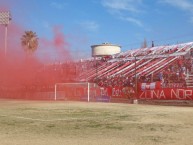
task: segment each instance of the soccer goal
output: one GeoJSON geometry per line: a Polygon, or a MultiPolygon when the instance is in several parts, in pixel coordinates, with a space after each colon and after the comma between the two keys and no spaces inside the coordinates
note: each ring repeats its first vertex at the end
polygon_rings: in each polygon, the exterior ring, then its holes
{"type": "Polygon", "coordinates": [[[56,83],[55,86],[55,95],[54,99],[57,100],[67,100],[72,101],[74,100],[79,101],[77,100],[82,101],[80,100],[88,101],[88,102],[94,99],[96,95],[98,87],[99,86],[94,83],[84,82],[80,82],[82,83],[56,83]]]}

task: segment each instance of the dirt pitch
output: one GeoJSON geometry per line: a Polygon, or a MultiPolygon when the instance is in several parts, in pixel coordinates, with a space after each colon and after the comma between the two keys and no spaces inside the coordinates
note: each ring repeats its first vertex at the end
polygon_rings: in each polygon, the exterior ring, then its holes
{"type": "Polygon", "coordinates": [[[188,107],[160,106],[145,105],[102,103],[71,102],[58,102],[14,101],[0,100],[0,145],[189,145],[193,144],[193,107],[188,107]]]}

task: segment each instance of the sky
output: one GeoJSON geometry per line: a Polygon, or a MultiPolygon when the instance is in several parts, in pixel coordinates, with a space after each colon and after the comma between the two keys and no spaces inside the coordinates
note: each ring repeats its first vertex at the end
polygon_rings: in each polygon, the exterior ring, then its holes
{"type": "MultiPolygon", "coordinates": [[[[67,53],[71,58],[76,59],[87,58],[91,57],[91,45],[100,44],[105,42],[120,45],[123,52],[124,52],[130,49],[140,48],[144,40],[146,40],[149,47],[151,46],[151,42],[154,41],[155,46],[189,42],[193,41],[193,0],[0,0],[0,11],[11,11],[12,19],[8,28],[8,37],[12,37],[12,30],[9,31],[9,27],[13,27],[13,25],[22,31],[31,30],[35,32],[40,40],[37,52],[39,57],[46,56],[51,57],[52,60],[61,58],[64,53],[67,53]],[[57,53],[54,47],[58,48],[65,49],[62,53],[59,50],[57,53]]],[[[0,39],[3,39],[3,26],[0,26],[1,30],[0,39]]],[[[14,35],[14,39],[20,39],[22,32],[18,35],[14,35]]]]}

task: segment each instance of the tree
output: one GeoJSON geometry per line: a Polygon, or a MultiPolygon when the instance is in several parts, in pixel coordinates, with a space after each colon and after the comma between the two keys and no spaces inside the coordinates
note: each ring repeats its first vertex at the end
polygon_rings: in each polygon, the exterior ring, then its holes
{"type": "Polygon", "coordinates": [[[25,32],[24,36],[23,34],[21,40],[21,44],[23,48],[28,54],[32,54],[33,53],[37,50],[38,46],[38,38],[35,32],[31,31],[25,31],[25,32]]]}

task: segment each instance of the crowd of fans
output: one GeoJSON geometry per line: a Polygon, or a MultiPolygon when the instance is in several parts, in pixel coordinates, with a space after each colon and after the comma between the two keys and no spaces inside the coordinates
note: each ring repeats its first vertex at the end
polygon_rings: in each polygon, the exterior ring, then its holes
{"type": "MultiPolygon", "coordinates": [[[[159,81],[161,82],[163,88],[181,88],[186,87],[186,81],[187,74],[190,74],[192,66],[191,57],[187,58],[183,55],[179,55],[177,59],[171,64],[170,65],[166,65],[166,67],[160,69],[159,71],[152,75],[147,76],[139,75],[135,76],[133,75],[128,77],[127,74],[123,74],[121,73],[114,75],[115,74],[107,75],[102,76],[101,74],[99,78],[97,74],[92,78],[90,80],[96,83],[100,86],[107,87],[105,86],[110,86],[114,87],[119,86],[130,86],[134,87],[136,83],[149,83],[159,81]]],[[[170,47],[166,46],[161,48],[161,46],[158,50],[154,51],[153,49],[140,50],[136,51],[130,51],[127,53],[122,53],[116,56],[109,58],[116,61],[119,59],[119,60],[120,62],[116,64],[121,66],[125,64],[125,58],[128,58],[134,56],[144,56],[150,54],[152,55],[159,54],[163,55],[172,54],[178,51],[179,52],[185,52],[188,47],[192,46],[188,44],[189,45],[175,46],[170,47]],[[122,60],[121,62],[120,60],[121,58],[122,60]]],[[[102,58],[101,59],[98,63],[106,63],[107,66],[112,64],[107,64],[113,62],[113,61],[106,60],[107,62],[103,61],[106,59],[102,58]]],[[[97,66],[95,66],[95,69],[97,69],[97,66]]],[[[116,69],[120,66],[118,66],[114,69],[116,69]]],[[[103,64],[99,65],[100,66],[103,64]]]]}
{"type": "MultiPolygon", "coordinates": [[[[120,86],[124,87],[125,86],[129,86],[134,87],[136,83],[149,83],[153,82],[160,81],[162,85],[162,87],[175,87],[173,88],[180,87],[186,87],[186,81],[185,83],[186,74],[191,71],[191,61],[190,59],[186,59],[183,57],[179,57],[176,62],[171,65],[168,66],[163,69],[160,70],[157,74],[146,76],[141,76],[141,75],[130,77],[124,74],[119,74],[114,76],[112,73],[112,75],[100,76],[96,74],[94,78],[91,79],[91,81],[96,83],[100,86],[105,87],[115,87],[120,86]],[[134,79],[137,78],[137,81],[134,79]]],[[[88,63],[90,67],[91,66],[93,67],[95,66],[90,64],[90,63],[94,64],[95,62],[93,61],[92,63],[92,61],[88,63]]],[[[120,66],[122,65],[126,62],[121,62],[116,65],[120,66]]],[[[106,63],[107,66],[110,65],[109,62],[105,62],[101,61],[101,63],[106,63]]],[[[89,67],[87,67],[82,70],[89,70],[89,67]]],[[[98,68],[93,68],[96,69],[98,68]]]]}

